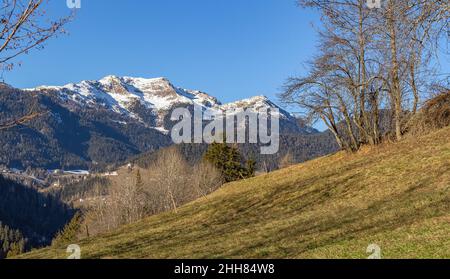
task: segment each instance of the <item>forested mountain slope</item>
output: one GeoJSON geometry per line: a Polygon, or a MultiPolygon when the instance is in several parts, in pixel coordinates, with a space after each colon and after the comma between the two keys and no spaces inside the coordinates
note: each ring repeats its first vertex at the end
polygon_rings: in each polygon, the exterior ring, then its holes
{"type": "Polygon", "coordinates": [[[168,80],[164,78],[149,79],[109,76],[97,81],[83,81],[79,83],[62,86],[45,86],[33,89],[21,90],[0,82],[0,124],[6,123],[24,116],[31,112],[39,112],[41,115],[24,124],[2,131],[0,139],[0,166],[24,170],[29,167],[35,168],[75,170],[82,169],[103,170],[112,165],[120,165],[132,158],[147,152],[153,152],[173,144],[170,133],[171,129],[177,122],[170,119],[174,109],[182,107],[191,111],[197,106],[212,113],[237,112],[243,109],[257,110],[262,109],[279,109],[280,132],[287,137],[294,137],[289,142],[290,147],[299,143],[299,147],[308,155],[299,154],[300,162],[311,157],[336,151],[335,139],[326,135],[322,136],[320,145],[308,136],[318,134],[316,130],[305,125],[288,112],[282,109],[262,95],[227,104],[223,104],[214,97],[203,92],[176,87],[168,80]]]}
{"type": "Polygon", "coordinates": [[[40,193],[36,190],[5,178],[0,175],[0,258],[4,257],[14,245],[20,244],[20,251],[49,245],[54,237],[66,224],[74,216],[74,210],[54,197],[40,193]]]}

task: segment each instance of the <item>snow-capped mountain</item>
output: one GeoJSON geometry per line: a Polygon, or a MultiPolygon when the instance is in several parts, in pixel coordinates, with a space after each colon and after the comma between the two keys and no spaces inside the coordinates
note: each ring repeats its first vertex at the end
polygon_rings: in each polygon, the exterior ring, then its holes
{"type": "MultiPolygon", "coordinates": [[[[191,107],[195,105],[200,106],[212,113],[218,113],[226,111],[231,112],[243,109],[248,109],[257,110],[265,108],[278,108],[280,111],[280,119],[294,123],[296,119],[290,114],[276,105],[265,96],[258,96],[226,104],[222,104],[218,99],[201,91],[185,89],[174,86],[167,78],[141,78],[110,76],[107,76],[97,81],[84,81],[75,84],[73,83],[62,86],[43,86],[36,88],[26,90],[37,91],[51,91],[56,92],[61,99],[65,101],[70,101],[80,105],[93,107],[100,106],[110,109],[115,112],[138,120],[143,123],[160,131],[168,132],[169,128],[167,124],[168,115],[174,108],[182,106],[187,107],[191,107]]],[[[290,127],[299,132],[312,133],[315,131],[307,127],[290,127]]]]}
{"type": "MultiPolygon", "coordinates": [[[[31,111],[39,111],[45,113],[25,124],[3,131],[0,140],[0,164],[11,168],[24,169],[28,167],[39,167],[51,169],[85,169],[105,166],[126,161],[145,152],[150,152],[173,144],[169,133],[175,122],[171,120],[173,110],[180,107],[191,109],[196,105],[213,112],[234,111],[244,109],[279,108],[265,96],[259,96],[223,105],[217,98],[201,91],[184,89],[175,86],[166,78],[156,78],[152,79],[108,76],[97,81],[86,81],[60,86],[41,86],[37,88],[23,90],[14,88],[5,84],[0,84],[0,121],[8,121],[19,118],[31,111]]],[[[282,135],[304,136],[318,133],[314,129],[305,126],[288,112],[280,109],[280,131],[282,135]]],[[[309,141],[303,138],[301,145],[310,145],[309,141]]],[[[281,142],[288,148],[293,141],[281,142]]]]}
{"type": "Polygon", "coordinates": [[[125,113],[132,113],[130,108],[132,103],[138,101],[147,107],[153,109],[160,111],[168,110],[175,104],[192,104],[194,103],[210,107],[216,107],[221,105],[217,99],[199,91],[189,90],[176,87],[166,78],[154,78],[150,79],[126,77],[108,76],[96,81],[85,81],[75,84],[72,83],[64,86],[42,86],[31,90],[55,90],[60,92],[62,97],[70,98],[74,101],[91,104],[96,103],[101,103],[114,109],[118,112],[125,113]]]}

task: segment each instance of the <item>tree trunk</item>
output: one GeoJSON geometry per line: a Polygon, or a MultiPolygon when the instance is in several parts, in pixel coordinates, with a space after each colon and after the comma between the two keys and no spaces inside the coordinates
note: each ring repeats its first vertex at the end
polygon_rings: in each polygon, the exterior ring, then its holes
{"type": "Polygon", "coordinates": [[[387,22],[389,30],[390,39],[391,61],[391,81],[392,85],[390,94],[393,102],[394,109],[395,127],[396,139],[401,141],[402,137],[401,127],[402,105],[402,96],[400,84],[399,73],[399,66],[397,54],[397,40],[396,23],[394,18],[395,16],[394,10],[396,7],[395,0],[390,0],[389,3],[387,17],[387,22]]]}

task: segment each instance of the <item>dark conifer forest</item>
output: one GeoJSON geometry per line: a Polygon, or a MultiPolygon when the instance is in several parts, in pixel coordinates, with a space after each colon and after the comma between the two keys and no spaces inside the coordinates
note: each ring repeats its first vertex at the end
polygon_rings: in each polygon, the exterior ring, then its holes
{"type": "Polygon", "coordinates": [[[32,248],[44,246],[50,244],[55,234],[59,232],[74,215],[74,211],[66,205],[51,195],[45,195],[32,188],[29,188],[0,176],[0,254],[0,258],[4,258],[11,249],[21,250],[28,250],[32,248]]]}

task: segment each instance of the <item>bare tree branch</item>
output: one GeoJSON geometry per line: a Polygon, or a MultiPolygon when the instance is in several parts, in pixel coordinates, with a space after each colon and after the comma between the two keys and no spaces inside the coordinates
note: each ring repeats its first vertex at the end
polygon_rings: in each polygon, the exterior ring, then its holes
{"type": "MultiPolygon", "coordinates": [[[[46,6],[50,1],[38,0],[0,0],[0,67],[4,70],[12,70],[15,65],[13,60],[19,56],[26,54],[33,49],[42,48],[44,43],[49,39],[65,32],[63,26],[73,18],[73,14],[51,21],[46,14],[46,6]]],[[[35,118],[40,117],[43,113],[32,111],[27,115],[22,117],[5,123],[0,123],[0,130],[8,129],[17,125],[23,124],[35,118]]]]}

